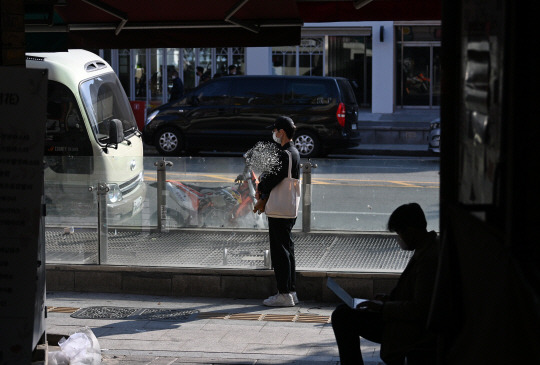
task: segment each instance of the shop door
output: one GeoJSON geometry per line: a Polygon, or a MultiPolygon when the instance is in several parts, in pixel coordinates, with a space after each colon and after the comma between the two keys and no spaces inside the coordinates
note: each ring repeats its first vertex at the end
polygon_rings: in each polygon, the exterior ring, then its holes
{"type": "Polygon", "coordinates": [[[398,88],[397,103],[404,107],[432,107],[440,105],[440,87],[439,46],[428,45],[414,46],[407,45],[402,48],[402,55],[398,55],[398,62],[399,68],[397,84],[398,88]]]}

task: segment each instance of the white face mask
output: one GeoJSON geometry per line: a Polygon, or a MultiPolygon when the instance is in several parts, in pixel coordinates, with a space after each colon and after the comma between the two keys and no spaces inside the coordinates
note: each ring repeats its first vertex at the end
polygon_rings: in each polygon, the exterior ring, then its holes
{"type": "Polygon", "coordinates": [[[281,138],[278,138],[277,135],[277,131],[271,133],[274,133],[272,134],[273,140],[277,143],[281,144],[281,138]]]}

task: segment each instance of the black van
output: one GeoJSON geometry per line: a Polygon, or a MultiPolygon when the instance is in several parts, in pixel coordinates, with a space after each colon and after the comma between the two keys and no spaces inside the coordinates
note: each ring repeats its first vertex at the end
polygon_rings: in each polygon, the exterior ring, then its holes
{"type": "Polygon", "coordinates": [[[359,141],[357,130],[358,107],[354,93],[347,79],[334,77],[290,76],[232,76],[218,78],[207,82],[187,93],[180,100],[162,105],[149,113],[143,133],[144,142],[155,146],[162,155],[178,155],[183,151],[215,150],[220,151],[247,151],[258,141],[271,141],[271,131],[269,127],[278,116],[286,115],[292,118],[297,127],[294,142],[302,157],[310,157],[319,156],[336,147],[343,148],[356,146],[359,141]]]}

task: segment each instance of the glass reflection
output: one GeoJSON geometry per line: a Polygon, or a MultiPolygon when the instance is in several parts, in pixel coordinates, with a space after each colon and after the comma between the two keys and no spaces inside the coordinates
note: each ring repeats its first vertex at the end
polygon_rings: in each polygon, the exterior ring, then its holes
{"type": "Polygon", "coordinates": [[[164,57],[164,50],[160,48],[161,49],[150,49],[150,74],[151,72],[150,81],[150,107],[154,108],[162,104],[163,94],[163,87],[164,67],[163,63],[164,57]]]}
{"type": "Polygon", "coordinates": [[[183,55],[183,65],[184,87],[186,92],[196,86],[195,79],[196,78],[195,71],[196,63],[195,48],[184,48],[182,53],[183,55]]]}
{"type": "Polygon", "coordinates": [[[146,94],[147,72],[146,49],[134,49],[135,59],[135,92],[136,100],[146,101],[146,94]]]}
{"type": "MultiPolygon", "coordinates": [[[[229,267],[263,267],[264,252],[268,249],[266,216],[252,213],[254,184],[259,172],[244,174],[244,158],[239,157],[187,157],[167,158],[173,165],[167,167],[163,191],[159,190],[157,165],[164,160],[160,157],[145,157],[144,170],[136,180],[127,183],[119,179],[107,181],[108,189],[101,200],[97,187],[103,177],[90,174],[79,174],[78,179],[64,179],[45,174],[45,198],[47,206],[46,227],[47,261],[53,263],[96,264],[101,256],[101,263],[131,265],[201,266],[206,267],[224,266],[229,267]],[[205,234],[203,243],[190,239],[190,234],[205,234]],[[220,234],[224,232],[233,232],[225,242],[220,234]],[[165,220],[164,229],[158,229],[158,218],[165,220]],[[243,259],[232,260],[233,248],[243,259]],[[157,199],[160,194],[165,197],[161,207],[157,199]],[[249,232],[258,234],[254,237],[248,236],[249,232]],[[98,224],[99,214],[104,223],[98,224]]],[[[413,201],[418,202],[425,211],[429,230],[439,230],[439,163],[437,159],[403,159],[380,158],[376,159],[320,159],[311,161],[318,166],[312,170],[312,185],[311,232],[335,232],[336,238],[345,233],[364,233],[379,234],[386,232],[387,219],[396,206],[413,201]]],[[[298,234],[302,229],[302,207],[293,230],[298,234]]],[[[73,158],[70,164],[90,165],[89,158],[73,158]]],[[[121,165],[133,158],[115,159],[121,165]]]]}

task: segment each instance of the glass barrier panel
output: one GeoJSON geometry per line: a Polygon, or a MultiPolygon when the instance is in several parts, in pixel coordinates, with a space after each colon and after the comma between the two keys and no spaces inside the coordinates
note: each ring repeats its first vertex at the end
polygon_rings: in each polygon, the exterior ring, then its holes
{"type": "MultiPolygon", "coordinates": [[[[244,160],[240,157],[144,157],[143,182],[141,188],[143,199],[142,204],[131,204],[139,198],[135,196],[128,199],[128,195],[123,195],[122,201],[133,208],[132,212],[127,214],[114,214],[111,204],[108,209],[109,229],[107,252],[107,263],[116,265],[189,266],[215,267],[223,265],[223,241],[213,232],[223,230],[261,230],[266,233],[266,216],[253,214],[253,210],[256,176],[249,173],[244,174],[244,160]],[[208,232],[206,238],[201,242],[201,232],[208,232]],[[186,234],[186,230],[195,230],[198,234],[186,234]],[[159,179],[163,179],[163,184],[160,189],[159,179]],[[159,201],[158,196],[163,196],[165,201],[159,201]],[[217,255],[217,259],[211,258],[217,255]]],[[[249,262],[240,262],[236,263],[236,267],[251,267],[249,262]]],[[[114,184],[121,186],[120,180],[109,185],[115,188],[114,184]]],[[[257,250],[258,254],[261,258],[265,250],[257,250]]],[[[230,259],[226,267],[231,267],[230,259]]],[[[267,237],[264,242],[267,249],[267,237]]],[[[115,196],[111,189],[111,197],[115,196]]]]}
{"type": "MultiPolygon", "coordinates": [[[[173,165],[166,167],[165,195],[166,205],[166,214],[161,213],[166,220],[168,229],[189,228],[196,228],[255,229],[262,229],[266,227],[263,217],[253,214],[254,195],[256,182],[255,177],[248,174],[239,179],[244,170],[244,163],[242,158],[226,157],[176,157],[165,159],[173,165]]],[[[152,226],[157,226],[157,215],[158,207],[157,202],[158,174],[156,165],[163,159],[147,157],[145,161],[145,179],[148,183],[147,197],[149,210],[153,212],[148,223],[152,226]]]]}
{"type": "Polygon", "coordinates": [[[417,202],[425,212],[429,230],[439,231],[439,160],[435,158],[358,158],[352,159],[322,159],[312,161],[319,166],[312,170],[312,199],[311,228],[316,231],[321,230],[363,232],[387,232],[387,221],[393,210],[404,203],[417,202]]]}
{"type": "Polygon", "coordinates": [[[93,175],[88,173],[93,170],[94,162],[92,157],[45,156],[44,187],[46,210],[45,222],[46,228],[46,257],[47,263],[77,264],[98,264],[97,207],[97,199],[93,175]]]}
{"type": "MultiPolygon", "coordinates": [[[[45,173],[45,190],[47,206],[46,227],[47,263],[130,265],[147,266],[269,268],[267,218],[253,213],[255,180],[261,172],[245,173],[243,157],[198,157],[160,157],[99,159],[47,158],[45,173]],[[163,177],[163,192],[157,183],[163,177]],[[161,193],[165,201],[158,202],[161,193]]],[[[352,159],[322,159],[311,161],[318,166],[312,169],[312,185],[311,230],[324,234],[315,239],[330,243],[319,250],[312,236],[296,235],[298,252],[298,266],[313,269],[356,270],[341,258],[334,263],[327,260],[329,249],[340,249],[336,235],[375,234],[387,233],[386,224],[391,213],[398,205],[417,201],[424,209],[430,230],[439,230],[439,160],[434,158],[359,158],[352,159]]],[[[387,235],[384,250],[399,253],[391,235],[387,235]]],[[[302,230],[302,206],[294,228],[296,233],[302,230]]],[[[352,237],[343,240],[343,245],[358,246],[352,237]]],[[[401,265],[380,270],[402,270],[401,265]]],[[[365,265],[357,270],[373,270],[365,265]]]]}

